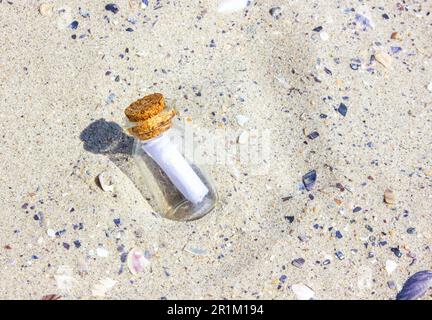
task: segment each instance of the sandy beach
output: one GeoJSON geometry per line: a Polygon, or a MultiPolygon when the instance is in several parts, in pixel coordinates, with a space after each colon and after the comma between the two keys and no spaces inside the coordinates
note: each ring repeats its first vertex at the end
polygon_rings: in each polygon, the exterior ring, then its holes
{"type": "MultiPolygon", "coordinates": [[[[406,280],[416,272],[432,269],[432,66],[432,1],[325,1],[271,0],[239,1],[245,5],[231,8],[226,0],[181,1],[131,0],[89,1],[68,0],[46,1],[0,0],[0,136],[1,142],[0,215],[0,299],[41,299],[49,294],[68,299],[394,299],[406,280]],[[133,139],[124,132],[124,108],[137,99],[153,92],[162,92],[179,113],[178,118],[200,135],[225,134],[223,148],[238,151],[244,138],[266,135],[268,153],[252,152],[246,160],[235,156],[232,161],[206,165],[220,196],[216,209],[199,221],[181,222],[164,219],[146,199],[146,184],[131,155],[133,139]],[[144,271],[132,274],[125,259],[133,247],[143,251],[148,263],[144,271]],[[103,191],[97,180],[102,171],[114,178],[113,192],[103,191]],[[305,174],[316,172],[316,180],[309,185],[305,174]]],[[[431,299],[430,291],[421,299],[431,299]]]]}

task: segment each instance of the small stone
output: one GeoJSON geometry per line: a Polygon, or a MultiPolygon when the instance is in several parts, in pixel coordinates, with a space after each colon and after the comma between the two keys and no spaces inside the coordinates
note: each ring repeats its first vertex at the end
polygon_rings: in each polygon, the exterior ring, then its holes
{"type": "Polygon", "coordinates": [[[391,260],[387,260],[385,266],[385,268],[387,272],[389,275],[395,271],[398,266],[398,265],[395,261],[391,260]]]}
{"type": "Polygon", "coordinates": [[[396,200],[394,192],[390,189],[386,189],[384,192],[384,199],[385,203],[390,204],[395,204],[396,200]]]}
{"type": "Polygon", "coordinates": [[[341,232],[340,231],[336,231],[335,234],[335,236],[339,239],[343,238],[343,236],[341,232]]]}
{"type": "Polygon", "coordinates": [[[306,190],[311,191],[314,186],[316,182],[317,178],[317,174],[315,170],[312,170],[303,176],[302,179],[304,185],[306,189],[306,190]]]}
{"type": "Polygon", "coordinates": [[[282,15],[282,9],[279,7],[272,7],[269,11],[270,14],[274,19],[279,20],[282,15]]]}
{"type": "Polygon", "coordinates": [[[238,138],[238,143],[241,144],[246,144],[248,141],[249,137],[249,133],[247,131],[243,131],[238,138]]]}
{"type": "Polygon", "coordinates": [[[353,213],[356,213],[362,210],[362,208],[358,206],[357,206],[353,209],[353,213]]]}
{"type": "Polygon", "coordinates": [[[55,238],[56,236],[56,232],[52,229],[48,229],[47,232],[48,236],[52,238],[55,238]]]}
{"type": "Polygon", "coordinates": [[[119,10],[118,6],[115,4],[110,3],[112,4],[107,4],[105,7],[106,10],[112,12],[114,14],[116,14],[119,10]]]}
{"type": "Polygon", "coordinates": [[[375,53],[375,59],[386,68],[390,68],[392,63],[392,57],[388,54],[382,51],[378,51],[380,52],[375,53]]]}
{"type": "Polygon", "coordinates": [[[74,30],[78,28],[79,22],[75,20],[75,21],[72,22],[69,26],[70,28],[74,30]]]}
{"type": "Polygon", "coordinates": [[[318,136],[319,138],[319,133],[315,131],[311,133],[307,136],[310,140],[313,140],[317,138],[318,136]]]}
{"type": "Polygon", "coordinates": [[[285,218],[284,216],[285,220],[289,222],[290,224],[293,223],[294,219],[294,216],[285,216],[285,218]]]}
{"type": "Polygon", "coordinates": [[[398,32],[392,32],[391,37],[392,40],[396,40],[400,39],[399,36],[398,32]]]}
{"type": "Polygon", "coordinates": [[[396,283],[392,280],[391,280],[387,282],[387,284],[389,288],[394,290],[397,289],[396,283]]]}
{"type": "Polygon", "coordinates": [[[395,247],[393,248],[391,248],[391,253],[392,251],[395,255],[396,256],[399,258],[403,255],[402,254],[399,248],[395,247]]]}
{"type": "Polygon", "coordinates": [[[416,229],[414,227],[410,227],[407,229],[407,233],[410,234],[415,234],[416,233],[416,229]]]}
{"type": "Polygon", "coordinates": [[[322,31],[323,27],[321,26],[317,26],[319,27],[316,27],[311,31],[318,32],[322,31]]]}
{"type": "Polygon", "coordinates": [[[340,260],[343,260],[345,258],[344,254],[340,251],[338,251],[335,253],[336,257],[340,260]]]}
{"type": "Polygon", "coordinates": [[[53,6],[52,4],[44,3],[39,6],[39,13],[44,16],[51,16],[53,13],[53,6]]]}
{"type": "Polygon", "coordinates": [[[307,286],[303,284],[293,284],[291,287],[291,288],[295,295],[298,300],[308,300],[312,299],[315,295],[315,293],[312,289],[307,286]]]}
{"type": "Polygon", "coordinates": [[[340,103],[340,104],[337,110],[341,115],[345,117],[347,113],[347,109],[348,109],[346,105],[344,103],[340,103]]]}
{"type": "Polygon", "coordinates": [[[304,266],[305,260],[302,258],[299,258],[295,259],[290,263],[294,266],[298,268],[302,268],[303,264],[304,266]]]}

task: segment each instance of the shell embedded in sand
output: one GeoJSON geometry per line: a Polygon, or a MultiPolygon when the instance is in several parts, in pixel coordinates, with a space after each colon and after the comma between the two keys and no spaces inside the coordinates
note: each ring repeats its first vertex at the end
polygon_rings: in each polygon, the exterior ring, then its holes
{"type": "Polygon", "coordinates": [[[143,251],[137,248],[133,248],[129,253],[127,259],[127,264],[129,269],[132,274],[136,274],[143,271],[150,264],[149,259],[145,258],[143,251]]]}
{"type": "Polygon", "coordinates": [[[103,172],[98,175],[98,181],[103,191],[110,192],[114,191],[114,183],[112,175],[110,175],[106,172],[103,172]]]}

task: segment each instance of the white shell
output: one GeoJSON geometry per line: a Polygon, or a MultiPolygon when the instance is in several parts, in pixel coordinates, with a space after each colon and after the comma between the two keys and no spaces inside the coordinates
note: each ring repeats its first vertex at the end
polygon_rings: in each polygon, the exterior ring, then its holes
{"type": "Polygon", "coordinates": [[[109,251],[103,248],[99,247],[96,250],[96,254],[100,257],[108,257],[109,255],[109,251]]]}
{"type": "Polygon", "coordinates": [[[248,141],[249,137],[249,133],[247,131],[243,131],[238,138],[238,143],[241,144],[246,144],[248,141]]]}
{"type": "Polygon", "coordinates": [[[112,289],[114,287],[117,282],[117,281],[114,280],[109,278],[104,278],[106,279],[101,279],[98,284],[95,285],[92,290],[92,295],[98,297],[104,297],[108,291],[112,289]]]}
{"type": "Polygon", "coordinates": [[[398,265],[395,261],[391,260],[387,260],[386,263],[386,267],[385,265],[386,270],[389,275],[395,271],[398,266],[398,265]]]}
{"type": "Polygon", "coordinates": [[[103,191],[110,192],[114,191],[114,184],[113,177],[106,172],[103,172],[98,175],[98,180],[100,185],[103,191]]]}
{"type": "Polygon", "coordinates": [[[315,292],[307,286],[303,284],[293,284],[291,287],[291,288],[295,295],[298,300],[309,300],[313,298],[315,294],[315,292]]]}
{"type": "Polygon", "coordinates": [[[248,4],[250,0],[222,0],[219,4],[218,8],[218,12],[223,13],[230,13],[243,10],[248,4]]]}
{"type": "Polygon", "coordinates": [[[427,87],[427,88],[431,93],[432,91],[432,80],[427,87]]]}
{"type": "Polygon", "coordinates": [[[249,118],[243,115],[240,115],[240,114],[236,116],[237,123],[242,127],[249,121],[249,118]]]}
{"type": "Polygon", "coordinates": [[[150,263],[148,259],[145,258],[143,251],[137,248],[133,248],[129,253],[127,259],[127,264],[129,269],[132,274],[136,274],[143,271],[150,263]]]}

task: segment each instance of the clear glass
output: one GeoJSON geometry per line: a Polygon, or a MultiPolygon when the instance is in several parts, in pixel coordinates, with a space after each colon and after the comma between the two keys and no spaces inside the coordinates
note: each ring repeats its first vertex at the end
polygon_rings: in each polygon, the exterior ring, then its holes
{"type": "Polygon", "coordinates": [[[146,186],[144,195],[151,205],[161,216],[172,220],[181,221],[191,221],[201,218],[206,215],[214,209],[218,200],[217,192],[213,182],[202,166],[199,166],[190,159],[187,159],[184,152],[185,148],[180,145],[184,141],[184,132],[183,127],[178,122],[174,121],[174,127],[168,130],[157,137],[146,141],[135,139],[133,147],[133,156],[143,176],[146,186]]]}

